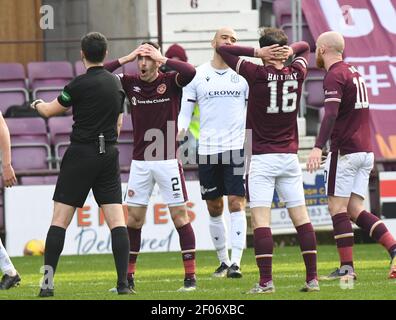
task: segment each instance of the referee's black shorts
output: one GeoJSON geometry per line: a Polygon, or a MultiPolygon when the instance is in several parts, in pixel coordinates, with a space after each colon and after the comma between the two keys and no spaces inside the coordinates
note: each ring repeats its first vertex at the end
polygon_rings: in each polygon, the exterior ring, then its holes
{"type": "Polygon", "coordinates": [[[99,206],[105,204],[109,204],[122,203],[122,195],[120,174],[119,161],[119,151],[115,144],[106,144],[106,151],[103,155],[98,153],[98,147],[95,143],[89,144],[82,144],[72,143],[66,151],[62,160],[60,171],[53,198],[54,201],[81,208],[84,204],[90,190],[92,188],[95,199],[99,206]]]}

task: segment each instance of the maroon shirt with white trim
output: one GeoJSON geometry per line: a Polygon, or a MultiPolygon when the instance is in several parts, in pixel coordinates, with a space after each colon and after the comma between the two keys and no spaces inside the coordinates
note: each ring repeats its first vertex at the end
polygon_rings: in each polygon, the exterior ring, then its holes
{"type": "Polygon", "coordinates": [[[340,151],[341,154],[345,154],[359,152],[371,152],[372,148],[370,135],[369,114],[369,104],[368,100],[367,89],[363,79],[355,67],[342,61],[339,61],[331,66],[324,79],[325,103],[336,102],[340,103],[337,116],[331,136],[331,143],[330,152],[340,151]]]}
{"type": "Polygon", "coordinates": [[[280,70],[270,66],[264,67],[246,61],[242,63],[239,69],[239,73],[247,79],[250,86],[248,102],[247,123],[247,129],[252,129],[252,154],[281,153],[297,153],[298,149],[298,137],[297,118],[300,106],[300,101],[303,82],[306,76],[306,61],[300,57],[294,60],[291,65],[280,70]]]}
{"type": "MultiPolygon", "coordinates": [[[[151,82],[142,81],[138,75],[118,74],[124,90],[131,104],[131,114],[133,126],[133,135],[134,141],[133,160],[167,160],[176,158],[176,149],[177,121],[182,93],[182,87],[188,84],[195,77],[195,70],[193,66],[183,62],[168,59],[167,64],[180,69],[179,73],[173,72],[159,73],[157,79],[151,82]]],[[[105,64],[105,68],[111,72],[120,66],[119,61],[114,61],[105,64]]]]}

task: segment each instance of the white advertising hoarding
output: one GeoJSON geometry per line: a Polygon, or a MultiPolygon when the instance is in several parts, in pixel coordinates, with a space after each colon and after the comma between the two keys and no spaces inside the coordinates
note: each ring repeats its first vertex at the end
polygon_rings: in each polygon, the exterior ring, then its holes
{"type": "MultiPolygon", "coordinates": [[[[45,240],[47,232],[51,222],[53,207],[52,199],[54,186],[47,185],[43,186],[18,186],[5,189],[6,248],[11,256],[21,256],[26,243],[33,239],[45,240]]],[[[84,254],[111,253],[111,236],[108,228],[91,192],[90,192],[83,208],[77,209],[74,217],[67,231],[63,254],[84,254]]],[[[176,251],[180,250],[178,233],[175,229],[168,210],[162,199],[157,186],[156,185],[149,203],[145,225],[142,230],[142,237],[141,252],[155,252],[176,251]]],[[[309,213],[315,229],[331,229],[332,223],[328,213],[326,197],[323,182],[323,172],[318,172],[313,174],[303,171],[305,195],[309,213]]],[[[187,181],[186,185],[189,197],[188,210],[195,233],[197,250],[213,250],[214,248],[209,232],[209,216],[205,202],[201,199],[199,181],[187,181]]],[[[295,230],[284,206],[278,199],[275,193],[272,214],[272,224],[273,234],[295,233],[295,230]]],[[[225,218],[229,228],[230,222],[227,201],[224,201],[225,218]]],[[[123,184],[123,193],[126,189],[126,184],[123,184]]],[[[126,214],[126,207],[123,208],[126,214]]]]}

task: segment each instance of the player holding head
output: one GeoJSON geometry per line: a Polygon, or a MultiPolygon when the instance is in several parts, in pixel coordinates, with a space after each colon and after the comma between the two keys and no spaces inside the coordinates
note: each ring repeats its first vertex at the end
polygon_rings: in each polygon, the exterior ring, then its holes
{"type": "Polygon", "coordinates": [[[301,291],[319,291],[316,266],[316,237],[306,209],[305,203],[302,174],[297,155],[298,141],[297,119],[302,91],[302,87],[307,71],[307,57],[309,53],[309,46],[305,41],[293,43],[290,48],[286,47],[288,38],[282,30],[274,28],[267,28],[262,30],[262,35],[259,40],[261,50],[248,47],[224,46],[217,49],[219,53],[228,65],[234,69],[249,82],[249,94],[247,118],[247,127],[252,133],[252,154],[247,182],[248,198],[252,214],[252,226],[254,230],[254,241],[256,260],[260,273],[260,282],[247,293],[270,293],[275,291],[272,279],[272,265],[273,241],[270,227],[271,207],[275,188],[280,197],[285,203],[296,230],[306,268],[306,283],[301,291]],[[262,58],[264,66],[259,66],[238,57],[246,56],[262,58]],[[291,55],[296,55],[290,66],[286,67],[283,62],[291,55]]]}
{"type": "Polygon", "coordinates": [[[198,152],[199,156],[199,176],[202,199],[206,201],[210,217],[209,228],[211,237],[216,250],[220,265],[212,275],[216,277],[223,277],[238,278],[242,277],[240,265],[246,238],[245,191],[243,178],[244,168],[244,157],[243,148],[245,132],[246,110],[246,101],[248,94],[248,86],[244,78],[235,73],[215,50],[222,45],[233,46],[237,40],[237,36],[234,30],[228,27],[223,27],[216,32],[211,44],[214,50],[213,59],[197,68],[197,73],[193,81],[184,88],[181,110],[178,121],[178,126],[182,136],[189,126],[194,110],[195,104],[199,104],[200,120],[200,132],[198,152]],[[228,205],[231,221],[231,238],[232,250],[230,259],[227,246],[228,242],[227,230],[223,214],[223,195],[228,196],[228,205]]]}
{"type": "MultiPolygon", "coordinates": [[[[6,123],[3,117],[0,111],[0,150],[2,154],[2,174],[5,187],[12,187],[17,182],[14,170],[11,164],[11,151],[10,134],[6,123]]],[[[9,257],[7,252],[2,243],[0,238],[0,269],[3,274],[0,283],[0,290],[6,290],[12,287],[19,285],[21,279],[9,257]]]]}
{"type": "Polygon", "coordinates": [[[181,249],[185,272],[184,286],[178,290],[183,291],[191,291],[196,289],[195,266],[195,235],[188,216],[185,203],[188,200],[184,180],[184,175],[181,165],[176,158],[176,122],[180,106],[182,87],[188,84],[193,78],[195,74],[195,68],[186,62],[169,59],[162,56],[158,44],[151,42],[145,42],[129,55],[104,65],[109,71],[113,71],[120,67],[121,65],[138,59],[138,75],[118,75],[121,80],[122,85],[131,103],[134,145],[133,156],[125,201],[128,205],[128,229],[131,249],[129,262],[128,275],[129,285],[133,290],[135,286],[134,279],[137,257],[139,253],[141,244],[141,229],[144,223],[147,211],[147,207],[155,182],[159,186],[163,199],[168,205],[173,222],[179,235],[181,249]],[[163,64],[176,72],[160,72],[159,68],[163,64]]]}
{"type": "Polygon", "coordinates": [[[323,68],[327,71],[324,81],[325,99],[325,113],[317,140],[308,160],[307,167],[310,172],[319,169],[322,153],[322,149],[330,137],[331,141],[330,153],[327,159],[325,167],[326,186],[329,209],[333,221],[334,233],[342,268],[338,268],[325,279],[336,279],[346,275],[356,278],[353,267],[353,249],[354,236],[350,220],[354,221],[358,226],[367,232],[375,240],[383,245],[388,251],[392,260],[389,278],[396,278],[396,242],[381,220],[364,209],[364,201],[368,188],[369,176],[373,167],[374,157],[370,140],[369,107],[367,90],[364,80],[358,72],[356,68],[344,62],[342,55],[345,47],[345,43],[342,35],[336,32],[324,32],[317,40],[316,58],[318,67],[323,68]]]}

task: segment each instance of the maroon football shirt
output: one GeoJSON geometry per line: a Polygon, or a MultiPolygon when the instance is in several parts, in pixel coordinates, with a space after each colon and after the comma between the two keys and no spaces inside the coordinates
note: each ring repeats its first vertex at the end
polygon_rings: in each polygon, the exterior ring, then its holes
{"type": "Polygon", "coordinates": [[[252,138],[252,155],[272,153],[297,153],[298,149],[298,138],[297,117],[299,109],[303,82],[307,73],[307,64],[306,57],[309,52],[309,45],[301,42],[296,44],[296,57],[289,66],[279,69],[272,66],[261,66],[240,58],[234,57],[239,55],[254,56],[254,49],[245,47],[233,46],[222,46],[217,50],[227,64],[246,79],[249,85],[249,91],[246,128],[251,130],[252,138]]]}
{"type": "Polygon", "coordinates": [[[306,60],[300,57],[295,59],[291,65],[280,70],[270,66],[264,67],[245,61],[241,65],[238,72],[247,79],[250,88],[248,101],[247,124],[247,129],[252,129],[252,154],[280,153],[297,153],[298,149],[298,137],[297,118],[300,106],[300,100],[302,91],[302,87],[306,74],[306,60]]]}
{"type": "MultiPolygon", "coordinates": [[[[157,79],[151,82],[142,81],[138,75],[119,75],[124,90],[131,104],[131,114],[133,126],[133,135],[134,141],[133,160],[164,160],[176,158],[176,150],[177,120],[179,111],[182,92],[182,87],[189,83],[193,78],[195,74],[195,68],[184,62],[168,60],[167,64],[175,69],[180,69],[179,73],[173,72],[159,73],[157,79]]],[[[105,64],[105,68],[110,71],[113,71],[120,66],[119,61],[113,61],[105,64]]]]}
{"type": "Polygon", "coordinates": [[[331,66],[326,75],[324,80],[325,100],[325,104],[333,102],[339,103],[339,107],[337,116],[331,136],[331,146],[330,151],[334,152],[338,151],[342,154],[358,152],[372,152],[370,133],[369,118],[369,105],[366,85],[356,68],[342,61],[339,61],[331,66]]]}

